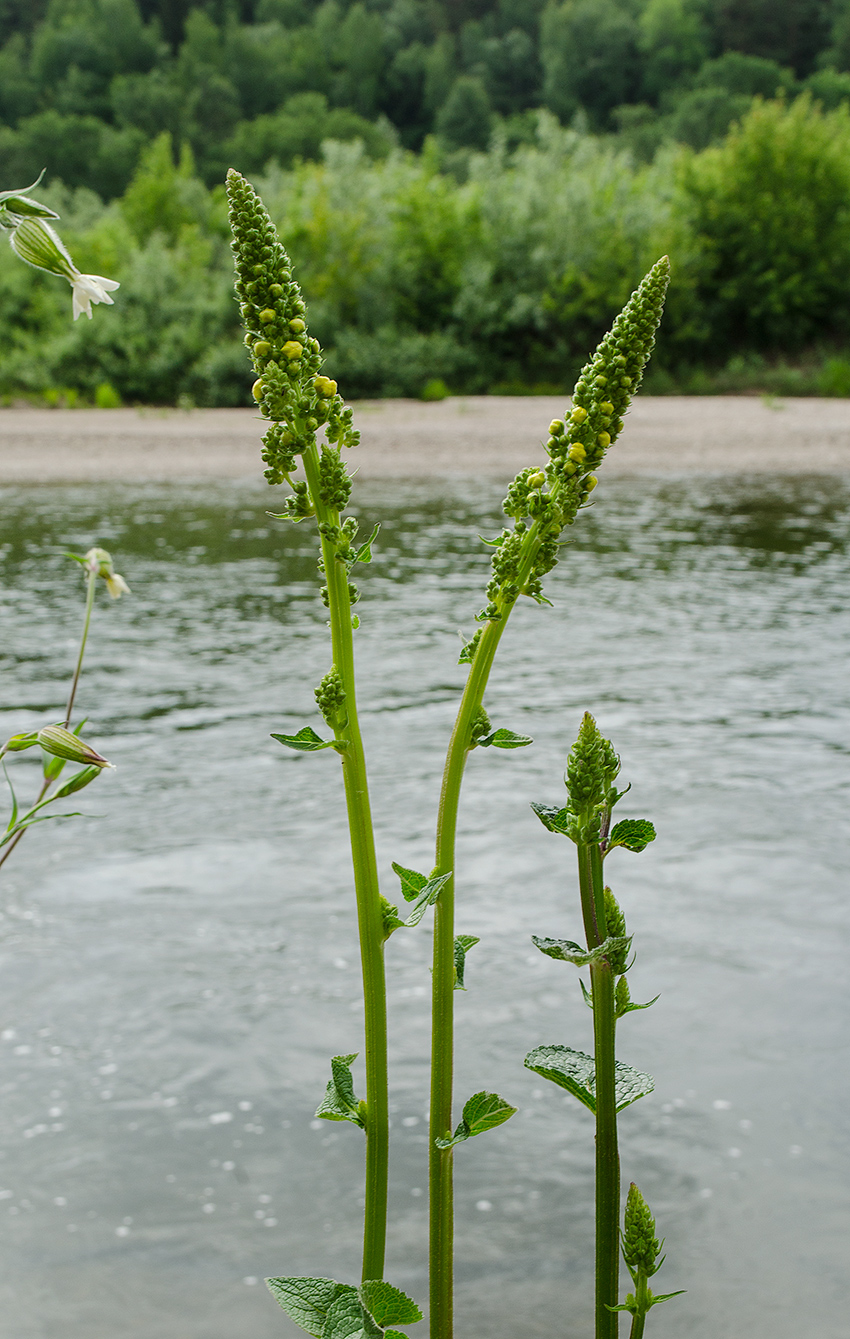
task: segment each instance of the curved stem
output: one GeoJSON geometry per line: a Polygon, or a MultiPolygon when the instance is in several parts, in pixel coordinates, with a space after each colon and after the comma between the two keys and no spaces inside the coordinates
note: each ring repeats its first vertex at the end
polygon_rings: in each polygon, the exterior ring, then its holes
{"type": "MultiPolygon", "coordinates": [[[[388,1184],[389,1130],[386,994],[383,948],[383,919],[364,751],[357,715],[353,639],[347,567],[338,557],[336,545],[322,533],[321,544],[327,582],[334,663],[345,691],[346,725],[335,730],[336,738],[348,740],[340,752],[351,842],[361,959],[365,1015],[366,1120],[366,1179],[362,1278],[382,1279],[384,1269],[388,1184]]],[[[314,446],[303,454],[305,473],[319,522],[339,526],[339,513],[323,504],[320,499],[318,450],[314,446]]]]}
{"type": "MultiPolygon", "coordinates": [[[[80,678],[90,623],[96,587],[97,570],[88,572],[86,601],[83,627],[79,649],[63,722],[65,729],[69,728],[75,699],[80,678]]],[[[25,834],[26,829],[22,829],[10,842],[0,858],[0,867],[4,864],[25,834]]],[[[48,792],[52,783],[52,778],[45,778],[34,803],[34,808],[38,806],[48,792]]]]}

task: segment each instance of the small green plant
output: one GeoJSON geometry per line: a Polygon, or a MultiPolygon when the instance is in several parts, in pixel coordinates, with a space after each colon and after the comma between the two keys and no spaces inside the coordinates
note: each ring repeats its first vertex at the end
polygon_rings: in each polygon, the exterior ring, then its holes
{"type": "Polygon", "coordinates": [[[491,724],[483,698],[508,617],[522,595],[548,605],[541,582],[557,563],[563,530],[573,524],[598,482],[594,473],[624,426],[624,415],[643,375],[661,315],[669,272],[666,256],[652,268],[581,373],[567,416],[550,422],[545,462],[523,469],[509,487],[502,509],[513,524],[492,540],[492,571],[478,630],[461,652],[460,663],[470,667],[447,753],[438,816],[435,864],[428,874],[393,864],[406,911],[380,893],[364,748],[357,712],[354,649],[359,594],[352,578],[357,564],[370,562],[379,527],[359,541],[357,520],[345,514],[352,486],[341,452],[359,440],[335,381],[321,373],[321,347],[307,330],[306,310],[286,252],[259,197],[240,173],[229,171],[227,183],[236,267],[236,288],[256,376],[252,395],[270,424],[263,438],[267,481],[292,489],[278,519],[316,522],[333,661],[314,693],[326,730],[324,737],[307,724],[291,734],[275,733],[280,744],[299,751],[336,753],[340,759],[350,832],[365,1004],[365,1096],[357,1096],[352,1069],[356,1054],[333,1056],[330,1083],[316,1113],[320,1118],[351,1123],[365,1135],[366,1173],[362,1282],[360,1288],[322,1278],[269,1279],[270,1288],[294,1322],[319,1339],[369,1339],[420,1318],[414,1303],[382,1281],[386,1236],[389,1126],[385,944],[397,930],[415,928],[434,907],[431,1090],[429,1142],[430,1234],[430,1323],[433,1339],[450,1339],[453,1331],[453,1149],[508,1120],[516,1108],[496,1093],[478,1091],[465,1102],[459,1124],[453,1122],[454,997],[465,985],[466,956],[478,938],[455,933],[455,835],[466,760],[475,748],[511,750],[531,744],[531,738],[491,724]],[[387,1300],[384,1310],[373,1306],[375,1296],[387,1300]]]}
{"type": "Polygon", "coordinates": [[[617,1339],[617,1310],[629,1310],[633,1316],[632,1339],[643,1334],[645,1314],[651,1306],[677,1294],[653,1297],[646,1281],[660,1266],[653,1221],[636,1185],[632,1184],[626,1210],[623,1252],[636,1286],[636,1293],[618,1307],[619,1255],[620,1169],[618,1145],[618,1113],[654,1089],[653,1079],[616,1059],[616,1029],[618,1021],[629,1013],[651,1007],[658,997],[643,1004],[632,1003],[626,974],[634,963],[625,917],[603,874],[603,862],[616,847],[639,853],[656,837],[652,823],[644,819],[624,819],[611,827],[612,810],[626,792],[616,788],[621,763],[610,742],[602,737],[592,716],[586,712],[569,758],[565,779],[569,802],[561,809],[534,803],[532,807],[548,831],[569,837],[576,844],[581,909],[586,945],[562,939],[532,937],[536,947],[548,957],[590,970],[590,990],[581,982],[583,995],[593,1013],[593,1056],[560,1044],[536,1046],[525,1058],[525,1066],[566,1090],[596,1116],[596,1339],[617,1339]]]}
{"type": "Polygon", "coordinates": [[[70,729],[81,674],[98,579],[103,579],[111,597],[115,599],[130,591],[122,576],[115,571],[111,556],[105,549],[93,548],[83,556],[72,554],[67,555],[83,566],[86,577],[86,598],[82,633],[63,721],[36,731],[17,733],[0,746],[0,758],[11,795],[11,814],[5,829],[0,834],[0,867],[4,864],[30,827],[52,818],[80,816],[76,813],[57,813],[49,808],[58,801],[64,800],[87,786],[113,765],[80,737],[85,719],[70,729]],[[21,809],[6,767],[5,755],[21,753],[40,746],[43,756],[43,781],[37,796],[29,807],[21,809]],[[68,761],[81,764],[80,770],[54,789],[68,761]]]}

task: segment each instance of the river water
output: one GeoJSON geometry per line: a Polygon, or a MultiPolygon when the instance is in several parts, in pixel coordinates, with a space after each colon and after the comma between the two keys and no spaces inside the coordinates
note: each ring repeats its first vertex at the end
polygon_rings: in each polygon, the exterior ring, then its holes
{"type": "MultiPolygon", "coordinates": [[[[587,706],[619,749],[631,788],[621,812],[655,819],[659,840],[642,855],[612,854],[609,874],[635,936],[632,998],[659,1002],[621,1023],[620,1057],[655,1076],[656,1091],[621,1116],[623,1177],[639,1181],[668,1243],[659,1291],[689,1290],[651,1315],[657,1339],[844,1339],[850,1235],[850,901],[848,895],[850,483],[842,479],[702,478],[606,482],[547,586],[555,608],[519,607],[503,642],[487,701],[493,722],[535,736],[525,751],[481,750],[470,759],[458,840],[459,930],[479,935],[458,1007],[458,1097],[494,1088],[520,1109],[508,1125],[457,1150],[458,1334],[465,1339],[585,1339],[591,1331],[593,1131],[588,1112],[521,1066],[528,1048],[557,1040],[587,1050],[591,1034],[574,969],[535,954],[530,934],[580,937],[573,846],[540,828],[528,801],[562,802],[564,756],[587,706]]],[[[60,718],[81,612],[81,578],[62,551],[106,544],[133,590],[115,606],[100,592],[79,701],[91,738],[118,766],[74,802],[88,816],[34,829],[1,872],[0,1335],[5,1339],[264,1339],[298,1334],[262,1286],[264,1274],[357,1275],[362,1141],[356,1128],[313,1121],[332,1054],[360,1050],[359,971],[338,763],[332,753],[294,755],[268,736],[318,722],[311,690],[330,663],[325,616],[316,594],[314,533],[268,519],[274,495],[258,484],[9,488],[0,493],[1,735],[60,718]]],[[[428,870],[442,757],[463,677],[456,653],[481,604],[487,557],[476,537],[498,529],[499,490],[457,482],[362,484],[355,499],[362,518],[383,522],[374,565],[361,571],[360,685],[385,892],[395,892],[390,861],[428,870]]],[[[429,924],[388,944],[394,1137],[388,1277],[424,1303],[429,924]]],[[[24,799],[38,783],[27,754],[9,768],[24,799]]]]}

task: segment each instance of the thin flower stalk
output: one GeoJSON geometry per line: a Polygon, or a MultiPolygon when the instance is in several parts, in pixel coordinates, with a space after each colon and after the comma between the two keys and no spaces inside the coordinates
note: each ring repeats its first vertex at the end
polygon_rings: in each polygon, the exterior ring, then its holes
{"type": "Polygon", "coordinates": [[[453,1015],[455,980],[455,917],[454,876],[458,806],[467,756],[478,743],[475,725],[484,709],[484,696],[500,638],[519,595],[527,595],[539,603],[549,603],[542,594],[542,579],[557,563],[561,533],[573,523],[597,483],[595,471],[623,428],[623,417],[640,383],[661,316],[669,275],[669,262],[664,256],[649,272],[578,378],[568,415],[550,424],[546,467],[524,469],[511,484],[502,508],[515,524],[495,541],[487,604],[478,616],[483,625],[460,657],[471,666],[446,756],[437,825],[435,874],[448,876],[436,907],[432,983],[432,1064],[429,1144],[430,1298],[432,1339],[453,1339],[453,1147],[449,1141],[453,1117],[453,1015]]]}
{"type": "MultiPolygon", "coordinates": [[[[256,376],[252,394],[270,425],[263,439],[267,481],[292,485],[283,516],[296,522],[315,517],[321,542],[320,567],[327,581],[322,595],[329,611],[333,664],[316,690],[317,703],[334,739],[324,742],[308,727],[295,736],[274,736],[288,747],[312,751],[330,747],[340,755],[351,844],[365,1008],[366,1099],[355,1100],[349,1070],[353,1057],[334,1057],[330,1089],[317,1114],[327,1119],[352,1121],[364,1130],[366,1142],[366,1179],[362,1274],[363,1282],[383,1279],[386,1233],[389,1130],[386,997],[383,944],[387,935],[379,883],[363,743],[357,713],[353,635],[358,620],[351,610],[358,597],[348,574],[356,561],[369,561],[369,544],[354,548],[357,525],[353,518],[342,519],[352,485],[339,450],[360,440],[333,380],[321,374],[321,350],[307,330],[305,305],[293,277],[289,258],[259,197],[241,175],[230,170],[227,181],[236,268],[236,288],[256,376]],[[300,456],[305,478],[292,479],[300,456]],[[326,444],[316,443],[319,429],[324,428],[326,444]]],[[[273,1290],[283,1306],[284,1281],[275,1280],[273,1290]]]]}

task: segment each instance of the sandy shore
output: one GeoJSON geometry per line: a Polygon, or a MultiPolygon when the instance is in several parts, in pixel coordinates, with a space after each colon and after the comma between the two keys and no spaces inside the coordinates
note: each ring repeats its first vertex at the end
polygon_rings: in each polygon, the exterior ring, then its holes
{"type": "MultiPolygon", "coordinates": [[[[70,410],[1,409],[0,414],[0,484],[49,481],[152,480],[247,477],[260,474],[259,439],[264,428],[251,409],[199,410],[70,410]]],[[[624,433],[604,463],[606,475],[754,473],[777,474],[850,473],[850,400],[808,399],[763,400],[743,397],[639,397],[630,413],[624,433]]],[[[410,401],[363,401],[354,407],[363,442],[351,458],[365,478],[476,476],[507,478],[525,465],[543,461],[542,445],[550,418],[564,412],[564,399],[551,397],[455,397],[433,405],[410,401]]]]}

